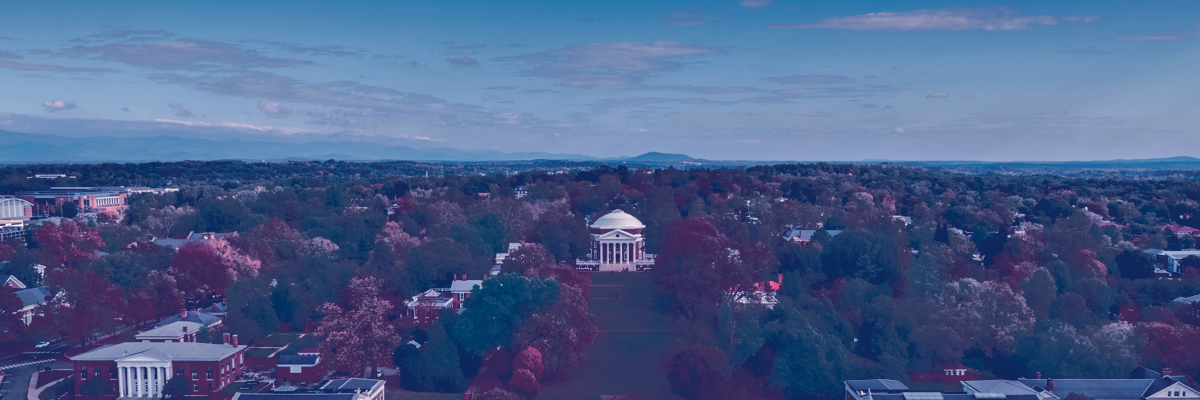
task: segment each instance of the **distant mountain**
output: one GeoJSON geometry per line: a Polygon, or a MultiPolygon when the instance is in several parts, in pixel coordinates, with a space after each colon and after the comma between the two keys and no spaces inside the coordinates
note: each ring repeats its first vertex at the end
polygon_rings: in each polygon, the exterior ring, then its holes
{"type": "Polygon", "coordinates": [[[1018,169],[1118,169],[1194,170],[1200,169],[1200,159],[1187,156],[1176,156],[1178,157],[1147,159],[1127,159],[1080,161],[1063,161],[1059,162],[1039,161],[1005,162],[981,161],[901,161],[871,160],[872,163],[884,162],[931,167],[948,168],[965,168],[989,170],[1018,169]]]}
{"type": "Polygon", "coordinates": [[[23,163],[71,162],[79,163],[113,161],[118,162],[238,159],[243,160],[324,160],[328,159],[349,160],[401,160],[424,161],[511,161],[541,159],[550,160],[593,161],[599,159],[585,155],[536,152],[507,153],[495,151],[466,151],[448,148],[417,149],[412,147],[357,141],[318,141],[303,143],[264,141],[211,140],[170,136],[133,137],[70,137],[0,131],[0,162],[23,163]]]}
{"type": "Polygon", "coordinates": [[[648,162],[675,162],[688,161],[697,162],[704,161],[706,160],[696,159],[683,154],[677,154],[654,152],[649,152],[635,157],[619,159],[623,161],[648,162]]]}

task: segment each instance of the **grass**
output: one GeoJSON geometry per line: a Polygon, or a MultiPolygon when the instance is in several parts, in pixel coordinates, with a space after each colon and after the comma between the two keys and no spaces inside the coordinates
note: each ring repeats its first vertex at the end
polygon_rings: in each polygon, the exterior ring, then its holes
{"type": "Polygon", "coordinates": [[[293,342],[278,354],[283,355],[291,355],[298,354],[299,349],[308,348],[316,348],[319,344],[319,339],[313,335],[306,335],[293,342]]]}

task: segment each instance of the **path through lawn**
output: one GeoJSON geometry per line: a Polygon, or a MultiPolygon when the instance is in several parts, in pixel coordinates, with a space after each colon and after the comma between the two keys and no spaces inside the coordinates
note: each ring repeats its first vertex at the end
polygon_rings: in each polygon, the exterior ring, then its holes
{"type": "Polygon", "coordinates": [[[585,350],[583,364],[558,376],[551,376],[544,382],[540,399],[598,400],[601,395],[633,395],[641,399],[673,399],[663,364],[680,346],[673,333],[669,331],[667,318],[654,310],[649,274],[632,272],[619,273],[597,272],[592,274],[592,299],[589,310],[596,315],[596,324],[599,332],[595,343],[585,350]]]}

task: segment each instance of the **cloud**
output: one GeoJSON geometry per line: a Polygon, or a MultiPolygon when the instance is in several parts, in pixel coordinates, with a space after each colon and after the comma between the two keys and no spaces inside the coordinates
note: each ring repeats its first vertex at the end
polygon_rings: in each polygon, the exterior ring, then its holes
{"type": "Polygon", "coordinates": [[[166,119],[154,119],[154,121],[159,122],[178,124],[188,126],[202,126],[204,127],[213,126],[212,124],[201,122],[189,121],[185,121],[166,119]]]}
{"type": "Polygon", "coordinates": [[[748,8],[760,9],[765,8],[773,4],[773,0],[742,0],[737,3],[741,6],[748,8]]]}
{"type": "Polygon", "coordinates": [[[57,99],[56,100],[44,102],[42,105],[48,112],[53,112],[69,110],[78,108],[75,101],[65,101],[57,99]]]}
{"type": "Polygon", "coordinates": [[[1018,9],[1006,7],[963,7],[959,8],[928,9],[905,12],[885,12],[830,18],[807,24],[775,24],[767,27],[781,29],[838,29],[861,30],[912,31],[947,30],[952,31],[974,30],[993,31],[1023,30],[1041,26],[1053,26],[1065,21],[1070,22],[1089,23],[1098,21],[1100,17],[1059,16],[1049,15],[1021,15],[1018,9]]]}
{"type": "Polygon", "coordinates": [[[799,110],[793,111],[793,114],[810,117],[829,117],[833,115],[823,111],[806,109],[799,110]]]}
{"type": "Polygon", "coordinates": [[[62,72],[69,73],[114,73],[123,71],[106,68],[83,68],[69,67],[57,65],[8,60],[0,59],[0,68],[24,71],[62,72]]]}
{"type": "Polygon", "coordinates": [[[228,122],[226,122],[219,125],[223,127],[248,130],[252,130],[262,132],[268,132],[286,134],[311,133],[317,133],[317,132],[300,128],[265,126],[258,126],[247,124],[228,122]]]}
{"type": "Polygon", "coordinates": [[[1057,53],[1076,54],[1107,54],[1110,52],[1101,50],[1099,48],[1092,46],[1088,46],[1090,47],[1075,48],[1057,51],[1057,53]]]}
{"type": "Polygon", "coordinates": [[[937,91],[929,94],[924,97],[929,98],[945,98],[950,96],[945,92],[941,91],[937,91]]]}
{"type": "Polygon", "coordinates": [[[1167,33],[1151,35],[1120,37],[1115,38],[1115,40],[1124,41],[1176,41],[1189,39],[1195,37],[1200,36],[1200,32],[1187,32],[1183,33],[1167,33]]]}
{"type": "Polygon", "coordinates": [[[367,50],[337,45],[328,45],[308,46],[294,43],[275,41],[246,41],[250,43],[260,43],[275,49],[298,54],[307,54],[317,56],[350,57],[361,57],[367,55],[367,50]]]}
{"type": "Polygon", "coordinates": [[[163,30],[140,30],[118,29],[90,35],[83,39],[74,40],[80,42],[109,41],[117,41],[136,42],[168,40],[178,36],[177,34],[163,30]]]}
{"type": "Polygon", "coordinates": [[[195,115],[187,109],[185,107],[183,104],[177,102],[173,102],[168,104],[169,108],[174,111],[174,116],[185,117],[195,117],[195,115]]]}
{"type": "Polygon", "coordinates": [[[126,113],[130,113],[131,112],[129,108],[125,107],[121,108],[120,107],[120,111],[122,111],[126,113]]]}
{"type": "Polygon", "coordinates": [[[671,71],[681,68],[682,64],[668,59],[686,56],[713,54],[721,52],[720,48],[670,41],[658,41],[646,43],[604,43],[569,46],[559,50],[521,55],[510,58],[542,64],[520,73],[524,75],[559,79],[562,86],[603,90],[630,90],[647,89],[642,83],[647,73],[671,71]]]}
{"type": "Polygon", "coordinates": [[[77,46],[67,49],[66,53],[76,55],[94,55],[99,59],[117,62],[135,66],[161,70],[206,70],[232,67],[241,68],[277,68],[290,66],[314,64],[309,61],[266,57],[256,51],[243,49],[230,44],[199,40],[181,40],[179,41],[144,44],[112,43],[96,46],[77,46]]]}
{"type": "Polygon", "coordinates": [[[263,112],[266,117],[271,118],[280,118],[288,116],[297,112],[297,110],[293,109],[282,108],[280,102],[269,102],[261,100],[258,103],[258,109],[263,112]]]}
{"type": "Polygon", "coordinates": [[[829,84],[847,82],[852,80],[846,76],[834,75],[791,75],[787,76],[772,77],[768,78],[769,81],[782,84],[807,84],[811,85],[816,84],[829,84]]]}
{"type": "Polygon", "coordinates": [[[745,93],[755,92],[759,92],[763,90],[761,89],[750,87],[718,87],[704,86],[681,85],[677,86],[663,86],[653,87],[657,89],[671,90],[694,93],[709,94],[745,93]]]}
{"type": "Polygon", "coordinates": [[[659,19],[665,24],[675,26],[689,26],[704,25],[710,23],[704,16],[697,6],[688,6],[679,10],[659,16],[659,19]]]}
{"type": "Polygon", "coordinates": [[[900,134],[905,132],[905,129],[901,127],[895,127],[892,131],[892,133],[900,134]]]}
{"type": "Polygon", "coordinates": [[[452,64],[459,65],[475,65],[479,64],[479,61],[473,58],[467,57],[462,57],[458,58],[447,58],[446,61],[452,64]]]}
{"type": "Polygon", "coordinates": [[[49,79],[56,79],[56,78],[48,76],[37,74],[25,73],[27,74],[19,74],[16,76],[28,78],[49,79]]]}
{"type": "Polygon", "coordinates": [[[23,58],[23,57],[15,53],[0,50],[0,59],[18,59],[23,58]]]}

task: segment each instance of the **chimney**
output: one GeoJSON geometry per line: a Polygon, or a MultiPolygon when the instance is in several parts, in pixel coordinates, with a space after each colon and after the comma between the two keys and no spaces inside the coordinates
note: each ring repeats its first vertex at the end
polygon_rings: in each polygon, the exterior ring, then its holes
{"type": "Polygon", "coordinates": [[[1036,372],[1036,378],[1034,379],[1039,379],[1039,381],[1042,377],[1040,372],[1036,372]]]}
{"type": "Polygon", "coordinates": [[[188,332],[188,328],[187,326],[183,326],[182,329],[183,333],[187,334],[186,333],[188,332]]]}
{"type": "Polygon", "coordinates": [[[1054,385],[1053,378],[1048,378],[1046,379],[1047,383],[1047,390],[1053,392],[1054,390],[1054,385]]]}
{"type": "Polygon", "coordinates": [[[783,278],[783,274],[777,274],[777,282],[781,284],[782,284],[783,278]]]}
{"type": "Polygon", "coordinates": [[[1172,376],[1172,369],[1169,367],[1163,367],[1162,371],[1162,375],[1165,377],[1168,376],[1172,376]]]}
{"type": "Polygon", "coordinates": [[[238,336],[237,334],[233,334],[231,338],[231,343],[233,347],[237,347],[238,345],[238,336]]]}
{"type": "Polygon", "coordinates": [[[180,316],[181,320],[186,320],[188,315],[188,312],[186,308],[182,308],[180,316]]]}
{"type": "Polygon", "coordinates": [[[230,342],[231,336],[230,338],[230,333],[223,333],[222,337],[223,339],[223,343],[225,344],[229,344],[230,342]]]}
{"type": "Polygon", "coordinates": [[[1143,359],[1140,357],[1138,357],[1138,365],[1139,367],[1143,367],[1143,359]]]}

